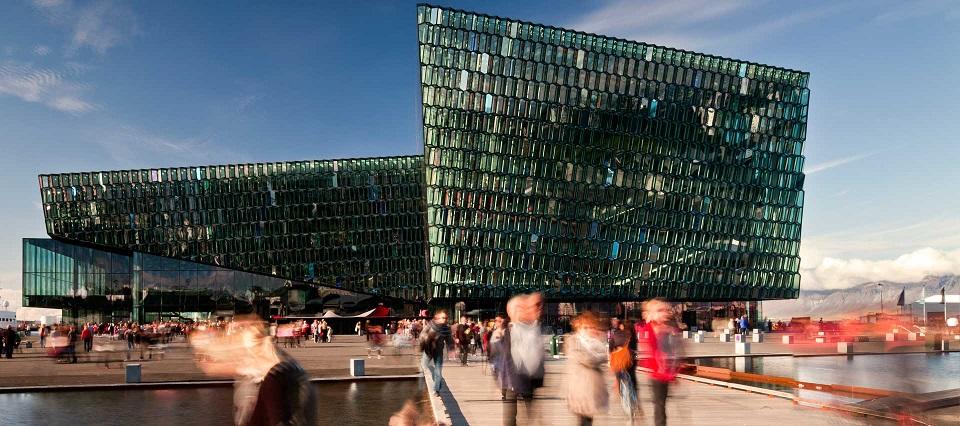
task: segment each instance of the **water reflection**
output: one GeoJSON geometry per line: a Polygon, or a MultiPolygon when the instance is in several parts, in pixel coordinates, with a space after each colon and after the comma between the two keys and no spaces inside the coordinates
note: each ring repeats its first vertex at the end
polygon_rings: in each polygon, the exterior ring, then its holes
{"type": "Polygon", "coordinates": [[[735,371],[792,378],[800,381],[827,384],[838,384],[911,393],[921,393],[960,388],[960,353],[837,356],[813,357],[755,357],[751,359],[740,357],[700,359],[694,362],[698,365],[725,368],[735,371]]]}
{"type": "MultiPolygon", "coordinates": [[[[0,413],[5,413],[2,424],[7,426],[34,425],[121,425],[136,424],[140,426],[165,425],[229,425],[233,423],[233,389],[229,387],[212,388],[111,391],[90,391],[43,393],[0,394],[0,413]]],[[[316,384],[319,424],[335,424],[339,426],[355,426],[387,423],[392,413],[400,409],[408,399],[418,400],[424,389],[421,381],[399,381],[336,383],[316,384]]]]}

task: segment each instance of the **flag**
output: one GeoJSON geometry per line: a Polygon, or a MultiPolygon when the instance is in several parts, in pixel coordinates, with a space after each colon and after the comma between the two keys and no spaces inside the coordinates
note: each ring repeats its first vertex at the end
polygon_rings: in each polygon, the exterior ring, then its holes
{"type": "Polygon", "coordinates": [[[897,301],[897,306],[904,306],[905,302],[905,289],[902,289],[897,301]]]}
{"type": "Polygon", "coordinates": [[[945,287],[942,287],[941,292],[941,304],[946,304],[946,298],[945,291],[945,287]]]}

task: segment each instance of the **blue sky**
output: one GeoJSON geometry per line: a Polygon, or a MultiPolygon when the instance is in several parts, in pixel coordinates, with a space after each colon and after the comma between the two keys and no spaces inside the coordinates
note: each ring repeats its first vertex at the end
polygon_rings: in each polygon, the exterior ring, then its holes
{"type": "MultiPolygon", "coordinates": [[[[0,237],[0,283],[9,298],[20,285],[20,238],[44,236],[36,175],[51,172],[421,153],[414,2],[149,2],[37,0],[5,2],[0,19],[0,176],[4,197],[0,212],[6,230],[0,237]]],[[[960,3],[953,1],[840,1],[806,2],[683,0],[581,2],[556,0],[547,2],[442,2],[454,7],[809,71],[811,77],[811,111],[806,148],[807,170],[803,252],[803,287],[837,287],[876,277],[912,278],[927,273],[960,273],[960,171],[955,167],[960,151],[956,135],[960,134],[960,57],[960,3]]]]}

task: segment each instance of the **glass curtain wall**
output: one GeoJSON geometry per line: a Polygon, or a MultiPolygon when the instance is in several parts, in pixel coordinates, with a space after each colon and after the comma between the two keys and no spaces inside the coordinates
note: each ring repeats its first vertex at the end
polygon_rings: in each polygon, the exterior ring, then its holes
{"type": "Polygon", "coordinates": [[[463,11],[423,5],[418,9],[431,297],[445,299],[505,297],[517,292],[539,290],[556,299],[643,299],[658,296],[679,300],[717,300],[795,298],[799,290],[799,247],[803,198],[803,148],[808,114],[808,73],[463,11]]]}
{"type": "Polygon", "coordinates": [[[39,177],[47,231],[52,236],[165,257],[265,274],[287,279],[410,299],[424,295],[424,236],[423,169],[421,156],[358,159],[285,162],[54,174],[39,177]]]}

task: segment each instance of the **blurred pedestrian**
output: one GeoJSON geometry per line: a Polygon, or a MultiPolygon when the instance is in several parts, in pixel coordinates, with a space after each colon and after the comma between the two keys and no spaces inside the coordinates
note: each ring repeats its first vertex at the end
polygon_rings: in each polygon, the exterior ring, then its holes
{"type": "Polygon", "coordinates": [[[229,333],[219,334],[211,331],[195,332],[189,340],[204,361],[197,363],[208,375],[230,375],[235,378],[234,395],[234,422],[238,425],[304,425],[317,424],[316,393],[308,375],[296,360],[275,346],[262,322],[257,319],[242,319],[231,324],[229,333]]]}
{"type": "Polygon", "coordinates": [[[382,359],[382,349],[385,340],[384,331],[384,325],[371,325],[367,327],[368,343],[368,358],[372,358],[372,353],[377,352],[377,359],[382,359]]]}
{"type": "Polygon", "coordinates": [[[592,312],[586,311],[572,321],[573,333],[564,339],[567,358],[565,398],[570,412],[577,416],[579,426],[591,426],[595,415],[606,412],[609,398],[603,372],[603,364],[607,362],[608,348],[600,318],[592,312]]]}
{"type": "Polygon", "coordinates": [[[488,350],[490,363],[501,390],[501,400],[505,400],[507,388],[509,388],[509,370],[503,364],[510,358],[504,354],[505,346],[501,342],[505,334],[508,324],[503,315],[496,315],[494,322],[494,327],[491,331],[488,340],[488,350]]]}
{"type": "Polygon", "coordinates": [[[452,331],[454,342],[458,351],[461,366],[467,366],[467,363],[469,351],[469,340],[471,336],[470,326],[466,316],[461,316],[458,323],[453,326],[452,331]]]}
{"type": "Polygon", "coordinates": [[[614,385],[613,390],[615,395],[619,396],[622,408],[626,416],[631,420],[640,414],[640,407],[638,403],[638,391],[636,375],[635,355],[637,351],[637,341],[636,336],[633,332],[633,324],[629,321],[621,322],[617,320],[611,332],[609,364],[614,377],[614,385]]]}
{"type": "Polygon", "coordinates": [[[747,335],[749,327],[749,322],[746,315],[742,315],[739,322],[740,328],[740,333],[745,336],[747,335]]]}
{"type": "Polygon", "coordinates": [[[8,325],[7,329],[3,333],[3,346],[2,346],[4,354],[7,359],[12,359],[13,352],[18,340],[17,334],[12,325],[8,325]]]}
{"type": "Polygon", "coordinates": [[[661,299],[653,299],[645,303],[644,309],[645,325],[643,346],[646,357],[643,364],[649,370],[651,389],[654,406],[654,425],[661,426],[666,424],[666,401],[671,383],[675,380],[678,368],[679,350],[679,343],[677,337],[677,332],[672,315],[672,308],[669,303],[661,299]]]}
{"type": "Polygon", "coordinates": [[[531,294],[516,296],[507,303],[507,312],[510,319],[510,326],[506,328],[496,350],[500,352],[497,373],[501,380],[501,387],[505,390],[504,425],[516,425],[518,399],[524,401],[528,418],[534,411],[534,391],[543,386],[544,370],[544,344],[540,329],[540,319],[543,308],[543,299],[540,293],[531,294]]]}
{"type": "Polygon", "coordinates": [[[438,397],[444,381],[442,375],[442,368],[446,347],[453,344],[450,328],[447,324],[448,315],[444,309],[436,311],[432,321],[426,325],[421,332],[418,340],[420,349],[422,353],[422,368],[425,375],[429,370],[433,383],[432,393],[438,397]]]}

